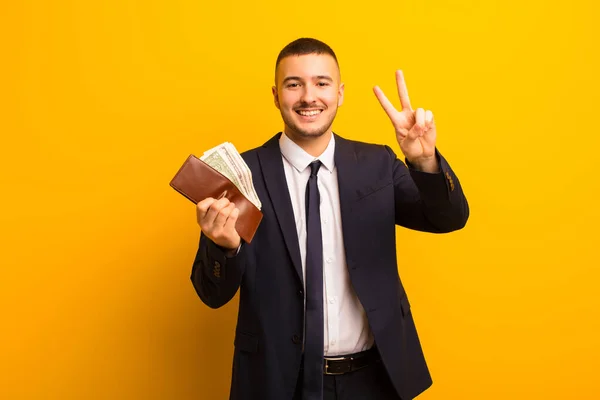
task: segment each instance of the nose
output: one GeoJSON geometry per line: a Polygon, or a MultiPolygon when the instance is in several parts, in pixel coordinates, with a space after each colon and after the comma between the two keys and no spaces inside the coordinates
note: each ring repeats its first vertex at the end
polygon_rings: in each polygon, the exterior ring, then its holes
{"type": "Polygon", "coordinates": [[[302,102],[306,103],[311,104],[316,101],[316,90],[313,86],[309,85],[304,85],[303,90],[301,98],[302,102]]]}

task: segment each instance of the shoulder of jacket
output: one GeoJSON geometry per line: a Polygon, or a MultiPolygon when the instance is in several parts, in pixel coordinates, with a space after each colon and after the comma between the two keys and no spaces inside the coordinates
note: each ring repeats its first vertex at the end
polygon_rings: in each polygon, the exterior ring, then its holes
{"type": "Polygon", "coordinates": [[[354,148],[355,152],[360,156],[367,157],[395,157],[395,154],[392,149],[388,145],[379,143],[368,142],[343,138],[341,139],[354,148]]]}

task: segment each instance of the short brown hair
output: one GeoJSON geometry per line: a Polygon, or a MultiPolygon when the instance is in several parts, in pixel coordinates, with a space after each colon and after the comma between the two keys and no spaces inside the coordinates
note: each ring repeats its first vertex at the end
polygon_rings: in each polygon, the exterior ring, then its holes
{"type": "Polygon", "coordinates": [[[322,41],[312,38],[299,38],[285,46],[280,52],[277,59],[275,67],[276,71],[281,60],[286,57],[294,55],[321,54],[328,54],[333,57],[337,65],[338,61],[337,58],[332,48],[322,41]]]}

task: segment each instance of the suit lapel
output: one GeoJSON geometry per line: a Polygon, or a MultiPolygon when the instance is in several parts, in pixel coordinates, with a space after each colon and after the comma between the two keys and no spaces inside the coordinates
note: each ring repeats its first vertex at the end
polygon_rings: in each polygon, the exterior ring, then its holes
{"type": "Polygon", "coordinates": [[[260,148],[258,152],[259,160],[266,187],[274,209],[288,251],[297,274],[302,283],[303,277],[299,245],[293,209],[285,175],[281,153],[279,145],[279,138],[281,133],[278,133],[260,148]]]}
{"type": "Polygon", "coordinates": [[[360,231],[353,226],[354,220],[352,217],[354,204],[361,194],[361,182],[365,172],[360,170],[358,159],[353,143],[335,134],[335,162],[337,170],[342,226],[346,256],[348,267],[353,265],[352,249],[356,249],[361,248],[355,240],[360,240],[360,231]]]}

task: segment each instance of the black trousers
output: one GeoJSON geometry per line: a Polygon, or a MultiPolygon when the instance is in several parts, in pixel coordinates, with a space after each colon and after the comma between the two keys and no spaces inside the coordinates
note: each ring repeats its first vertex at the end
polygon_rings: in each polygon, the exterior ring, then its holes
{"type": "MultiPolygon", "coordinates": [[[[323,400],[402,400],[397,394],[381,361],[378,361],[358,370],[341,375],[324,375],[324,393],[323,400]]],[[[302,370],[300,370],[296,391],[294,396],[294,400],[302,400],[302,370]]]]}

